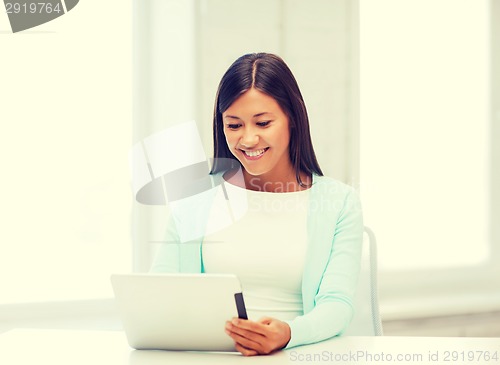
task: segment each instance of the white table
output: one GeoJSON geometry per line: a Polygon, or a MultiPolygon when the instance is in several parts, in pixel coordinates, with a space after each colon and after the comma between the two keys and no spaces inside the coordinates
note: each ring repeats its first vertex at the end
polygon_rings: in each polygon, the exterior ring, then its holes
{"type": "Polygon", "coordinates": [[[261,356],[246,358],[238,354],[197,352],[155,351],[137,351],[129,347],[123,332],[99,331],[43,330],[17,329],[0,335],[0,365],[81,365],[124,365],[209,364],[233,365],[244,364],[248,365],[261,364],[271,365],[276,364],[392,364],[500,364],[500,338],[455,338],[433,337],[339,337],[320,343],[281,351],[268,356],[261,356]]]}

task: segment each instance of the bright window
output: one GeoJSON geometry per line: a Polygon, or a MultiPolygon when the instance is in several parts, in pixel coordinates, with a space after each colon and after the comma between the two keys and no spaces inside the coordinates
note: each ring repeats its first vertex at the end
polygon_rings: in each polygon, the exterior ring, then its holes
{"type": "MultiPolygon", "coordinates": [[[[32,31],[18,34],[2,34],[0,78],[1,128],[0,158],[2,167],[0,217],[0,304],[11,303],[101,298],[113,296],[109,279],[111,272],[131,271],[131,208],[132,198],[129,183],[128,153],[132,142],[131,89],[131,7],[115,3],[100,4],[99,12],[79,6],[66,15],[32,31]]],[[[1,16],[0,27],[7,30],[7,17],[1,16]]]]}
{"type": "Polygon", "coordinates": [[[487,1],[470,0],[466,1],[441,0],[437,1],[406,0],[360,0],[361,172],[361,190],[366,224],[372,227],[377,233],[381,271],[393,271],[439,269],[477,266],[486,263],[490,253],[489,226],[489,210],[490,188],[489,183],[490,88],[489,9],[487,1]]]}

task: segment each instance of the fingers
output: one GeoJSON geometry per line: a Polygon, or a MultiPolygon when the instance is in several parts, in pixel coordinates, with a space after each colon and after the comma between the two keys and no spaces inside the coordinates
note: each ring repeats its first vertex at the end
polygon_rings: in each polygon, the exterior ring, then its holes
{"type": "MultiPolygon", "coordinates": [[[[251,356],[255,354],[268,354],[279,348],[282,341],[280,334],[274,326],[270,326],[266,324],[245,320],[234,319],[230,322],[226,322],[226,326],[225,331],[235,342],[238,351],[247,356],[251,356]]],[[[263,321],[268,322],[273,319],[268,318],[264,318],[263,321]]]]}
{"type": "Polygon", "coordinates": [[[252,350],[257,352],[258,353],[266,353],[264,346],[262,344],[240,335],[240,334],[233,332],[229,331],[229,336],[234,340],[236,344],[248,350],[252,350]]]}
{"type": "Polygon", "coordinates": [[[252,356],[259,355],[259,353],[255,350],[250,349],[246,348],[241,345],[237,343],[235,343],[235,349],[245,356],[252,356]]]}
{"type": "MultiPolygon", "coordinates": [[[[237,318],[233,318],[231,322],[230,323],[233,327],[242,329],[263,335],[267,333],[268,329],[266,324],[256,322],[249,320],[244,320],[237,318]]],[[[266,318],[268,317],[263,317],[266,318]]]]}
{"type": "Polygon", "coordinates": [[[276,349],[268,342],[264,342],[263,344],[257,343],[253,341],[234,333],[231,333],[230,336],[235,342],[235,348],[244,355],[246,356],[261,355],[265,355],[269,354],[276,349]]]}
{"type": "MultiPolygon", "coordinates": [[[[257,332],[237,326],[230,322],[226,322],[226,328],[225,326],[226,333],[232,337],[236,341],[242,344],[247,347],[254,348],[260,344],[265,341],[265,337],[261,334],[257,332]]],[[[246,327],[249,328],[249,326],[246,327]]]]}
{"type": "Polygon", "coordinates": [[[227,329],[226,327],[225,331],[235,342],[235,349],[245,356],[253,356],[258,355],[261,353],[255,349],[260,348],[259,344],[244,337],[238,334],[227,329]]]}

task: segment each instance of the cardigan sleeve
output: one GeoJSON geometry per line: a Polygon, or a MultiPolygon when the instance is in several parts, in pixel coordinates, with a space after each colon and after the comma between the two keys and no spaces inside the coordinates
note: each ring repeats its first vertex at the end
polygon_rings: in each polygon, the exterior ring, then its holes
{"type": "Polygon", "coordinates": [[[155,273],[173,273],[180,272],[180,241],[173,216],[170,215],[167,222],[166,233],[163,241],[157,251],[151,267],[150,272],[155,273]]]}
{"type": "Polygon", "coordinates": [[[314,299],[314,308],[309,312],[292,320],[288,321],[291,331],[291,339],[285,348],[318,342],[340,334],[348,327],[354,311],[352,300],[356,288],[360,267],[362,238],[363,240],[363,223],[360,200],[357,193],[352,188],[345,198],[343,206],[338,216],[331,244],[329,259],[320,281],[318,289],[314,299]]]}
{"type": "Polygon", "coordinates": [[[155,273],[203,273],[203,267],[201,253],[201,247],[204,238],[192,232],[198,232],[199,228],[195,228],[190,222],[181,226],[181,230],[191,229],[191,236],[189,240],[182,240],[182,236],[179,233],[179,225],[176,221],[172,213],[167,222],[165,238],[161,244],[156,254],[151,267],[150,272],[155,273]]]}
{"type": "Polygon", "coordinates": [[[203,272],[203,268],[201,254],[201,246],[209,221],[210,214],[213,204],[221,200],[225,203],[222,188],[216,187],[171,203],[170,208],[170,214],[167,223],[166,231],[164,239],[159,248],[154,259],[150,272],[179,273],[198,273],[203,272]]]}

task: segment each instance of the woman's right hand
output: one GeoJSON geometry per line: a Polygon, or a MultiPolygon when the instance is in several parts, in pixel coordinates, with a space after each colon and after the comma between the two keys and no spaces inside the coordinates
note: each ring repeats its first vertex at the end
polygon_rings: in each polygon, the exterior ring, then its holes
{"type": "Polygon", "coordinates": [[[291,337],[291,330],[287,323],[271,317],[264,317],[256,321],[246,320],[233,317],[232,321],[227,321],[225,329],[227,334],[235,341],[235,348],[245,356],[266,355],[283,348],[287,345],[291,337]]]}

